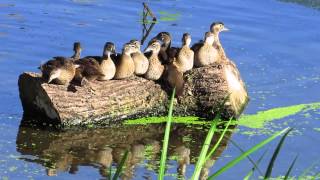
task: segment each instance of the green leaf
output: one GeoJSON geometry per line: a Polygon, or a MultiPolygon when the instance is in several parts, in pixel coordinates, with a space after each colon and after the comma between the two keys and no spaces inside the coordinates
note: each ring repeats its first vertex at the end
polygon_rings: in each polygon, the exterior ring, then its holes
{"type": "Polygon", "coordinates": [[[276,138],[282,134],[288,131],[289,128],[287,128],[283,130],[275,133],[270,137],[264,140],[248,150],[221,168],[208,178],[209,179],[213,179],[224,172],[240,162],[242,160],[248,156],[249,155],[260,149],[264,146],[269,143],[276,138]]]}
{"type": "Polygon", "coordinates": [[[279,142],[277,146],[269,163],[267,170],[265,174],[264,179],[266,179],[270,178],[274,164],[275,161],[282,147],[283,143],[287,136],[290,132],[292,129],[291,127],[284,135],[279,142]]]}
{"type": "Polygon", "coordinates": [[[250,178],[253,174],[256,168],[258,170],[260,174],[262,174],[260,170],[258,168],[259,163],[260,163],[266,154],[267,152],[267,150],[265,151],[264,152],[261,156],[256,163],[255,165],[254,163],[254,166],[251,170],[244,178],[244,180],[249,180],[250,178]]]}
{"type": "Polygon", "coordinates": [[[122,172],[123,168],[124,165],[127,159],[128,153],[130,151],[126,150],[121,160],[119,165],[118,166],[115,174],[112,179],[115,180],[117,180],[122,172]]]}
{"type": "Polygon", "coordinates": [[[175,93],[175,89],[174,87],[172,94],[170,102],[169,110],[168,115],[168,119],[166,125],[165,133],[164,138],[162,150],[160,163],[160,167],[158,179],[160,180],[164,179],[165,168],[167,155],[168,146],[170,134],[171,123],[172,119],[173,106],[175,93]]]}
{"type": "Polygon", "coordinates": [[[284,178],[284,180],[287,180],[289,176],[291,171],[292,171],[293,166],[294,166],[296,161],[298,157],[298,156],[297,154],[290,166],[284,178]]]}

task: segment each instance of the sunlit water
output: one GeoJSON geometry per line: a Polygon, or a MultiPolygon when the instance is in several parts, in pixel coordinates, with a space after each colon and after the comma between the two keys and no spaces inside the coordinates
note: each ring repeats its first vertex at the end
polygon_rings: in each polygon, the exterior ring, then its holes
{"type": "MultiPolygon", "coordinates": [[[[0,74],[1,78],[0,87],[1,100],[0,105],[0,177],[12,179],[44,179],[55,170],[57,175],[52,179],[101,179],[104,175],[101,171],[103,163],[107,164],[110,153],[107,145],[116,153],[126,146],[145,152],[145,156],[135,159],[133,178],[138,179],[147,178],[156,179],[158,158],[157,149],[163,135],[161,127],[143,127],[151,131],[138,137],[132,136],[126,138],[127,128],[112,129],[117,133],[108,133],[110,129],[88,130],[61,133],[19,128],[23,113],[19,98],[17,83],[18,75],[25,71],[37,71],[38,65],[53,56],[59,55],[70,56],[73,41],[81,41],[84,47],[84,55],[99,55],[105,41],[114,41],[119,51],[124,43],[133,38],[141,39],[142,28],[140,23],[142,6],[140,1],[106,1],[84,0],[62,1],[11,1],[1,0],[0,5],[0,74]]],[[[216,20],[223,21],[230,31],[220,35],[228,56],[236,62],[248,89],[251,99],[245,113],[248,114],[277,107],[320,101],[320,63],[319,59],[320,45],[320,12],[317,5],[288,3],[271,0],[259,1],[249,0],[245,1],[231,0],[226,2],[222,1],[150,1],[149,5],[160,21],[155,25],[150,37],[161,31],[169,31],[174,39],[173,46],[179,46],[182,33],[187,31],[192,35],[193,41],[197,41],[203,37],[203,33],[209,29],[209,25],[216,20]]],[[[300,154],[292,175],[299,176],[311,165],[318,163],[312,170],[313,173],[320,173],[319,167],[320,121],[319,110],[302,113],[266,124],[263,129],[252,129],[240,126],[231,139],[246,149],[264,139],[271,133],[288,126],[295,128],[294,132],[286,141],[274,168],[274,176],[284,175],[295,155],[300,154]]],[[[199,137],[172,132],[178,137],[176,142],[171,142],[172,157],[174,148],[184,146],[190,150],[191,164],[187,166],[187,178],[191,175],[199,148],[203,138],[203,127],[194,125],[194,128],[188,127],[192,135],[198,132],[199,137]]],[[[249,161],[244,161],[219,177],[219,179],[240,179],[246,175],[252,167],[249,161]]],[[[216,162],[209,170],[213,172],[241,153],[230,142],[216,162]]],[[[177,162],[174,158],[168,164],[167,179],[176,178],[177,162]]],[[[269,151],[260,168],[265,169],[276,142],[267,148],[269,151]]],[[[255,160],[262,154],[263,150],[251,156],[255,160]]],[[[113,166],[118,161],[114,155],[113,166]]]]}

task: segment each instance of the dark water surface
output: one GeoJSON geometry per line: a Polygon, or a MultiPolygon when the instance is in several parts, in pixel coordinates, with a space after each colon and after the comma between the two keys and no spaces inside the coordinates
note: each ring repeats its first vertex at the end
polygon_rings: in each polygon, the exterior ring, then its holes
{"type": "MultiPolygon", "coordinates": [[[[0,178],[5,179],[46,179],[48,174],[55,175],[51,179],[100,179],[105,176],[104,167],[118,162],[123,149],[129,148],[131,160],[125,175],[137,179],[150,178],[155,180],[158,169],[159,150],[163,133],[163,125],[133,125],[121,127],[52,132],[21,127],[22,111],[18,93],[17,81],[19,74],[25,71],[36,71],[40,63],[53,56],[61,55],[68,56],[72,53],[71,49],[73,41],[81,41],[84,47],[83,56],[100,54],[105,41],[114,41],[119,51],[124,43],[133,38],[140,39],[142,31],[141,25],[142,1],[111,1],[93,0],[53,1],[18,1],[0,0],[0,92],[1,96],[0,107],[0,178]]],[[[151,33],[151,37],[161,31],[169,31],[174,37],[173,46],[179,46],[182,32],[190,32],[194,42],[202,38],[204,32],[209,30],[209,25],[214,21],[223,21],[232,31],[222,34],[221,40],[229,57],[235,61],[247,85],[251,100],[245,112],[251,114],[276,107],[307,103],[320,102],[320,14],[318,1],[283,1],[267,0],[261,1],[249,0],[209,1],[149,1],[149,5],[160,21],[155,26],[151,33]]],[[[296,153],[300,155],[292,174],[299,177],[310,165],[316,164],[308,174],[319,173],[320,151],[320,113],[318,109],[293,115],[277,121],[266,123],[264,127],[258,129],[239,126],[231,139],[246,149],[266,138],[271,133],[288,126],[295,128],[294,133],[287,139],[274,168],[274,176],[284,175],[296,153]]],[[[201,126],[192,126],[175,125],[169,152],[168,179],[176,179],[177,168],[189,160],[191,164],[186,167],[186,175],[190,178],[198,152],[206,130],[201,126]]],[[[214,159],[206,166],[211,173],[241,153],[231,144],[224,141],[217,154],[218,159],[214,164],[214,159]]],[[[242,179],[253,166],[246,160],[222,175],[217,179],[242,179]]],[[[264,170],[276,142],[269,146],[268,157],[261,163],[264,170]]],[[[263,150],[251,156],[256,159],[262,154],[263,150]]]]}

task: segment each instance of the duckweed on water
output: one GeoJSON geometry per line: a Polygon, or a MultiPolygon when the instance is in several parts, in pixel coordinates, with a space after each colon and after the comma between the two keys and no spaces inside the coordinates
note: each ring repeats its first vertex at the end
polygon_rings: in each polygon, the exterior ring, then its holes
{"type": "MultiPolygon", "coordinates": [[[[317,103],[302,104],[276,108],[267,110],[265,111],[260,111],[255,114],[250,114],[242,115],[238,121],[239,126],[244,126],[250,128],[259,129],[263,128],[266,123],[276,120],[279,120],[286,117],[295,115],[302,112],[308,112],[306,111],[316,110],[320,109],[320,102],[315,102],[317,103]]],[[[124,124],[131,125],[143,124],[162,123],[166,122],[166,117],[149,117],[147,118],[142,118],[134,120],[128,120],[124,122],[124,124]]],[[[174,117],[172,122],[175,123],[192,124],[196,125],[200,125],[209,124],[209,122],[201,120],[201,118],[189,116],[185,117],[174,117]]],[[[320,131],[319,128],[315,128],[315,130],[320,131]]]]}

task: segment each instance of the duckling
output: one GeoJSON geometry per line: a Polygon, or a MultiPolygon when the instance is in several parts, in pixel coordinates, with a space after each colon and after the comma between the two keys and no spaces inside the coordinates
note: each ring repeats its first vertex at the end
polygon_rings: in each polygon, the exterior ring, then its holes
{"type": "Polygon", "coordinates": [[[161,48],[159,54],[159,58],[163,65],[164,64],[170,64],[168,55],[170,52],[168,51],[176,50],[171,47],[171,43],[172,39],[170,33],[168,32],[159,32],[156,37],[152,38],[148,45],[152,44],[153,42],[158,40],[159,41],[161,42],[161,48]]]}
{"type": "Polygon", "coordinates": [[[116,62],[116,72],[114,78],[115,79],[122,79],[131,77],[134,73],[135,69],[135,67],[131,54],[135,52],[135,46],[132,45],[128,43],[124,45],[121,56],[119,58],[116,62]]]}
{"type": "Polygon", "coordinates": [[[220,42],[219,33],[224,31],[228,31],[229,29],[224,26],[224,23],[220,22],[213,22],[210,27],[210,31],[214,34],[215,40],[213,44],[213,46],[217,49],[220,56],[220,60],[228,60],[227,58],[224,50],[221,43],[220,42]]]}
{"type": "Polygon", "coordinates": [[[191,37],[189,33],[184,33],[182,39],[182,47],[179,51],[177,55],[176,61],[172,62],[180,69],[180,71],[184,73],[185,72],[192,69],[193,68],[194,60],[194,52],[190,49],[191,37]]]}
{"type": "MultiPolygon", "coordinates": [[[[73,66],[71,66],[71,63],[77,59],[80,58],[81,51],[81,47],[80,42],[75,42],[74,45],[74,55],[69,58],[63,57],[61,56],[53,57],[53,59],[48,61],[44,64],[40,65],[39,68],[41,70],[43,79],[50,82],[54,79],[60,79],[59,75],[60,75],[64,76],[66,71],[70,70],[70,72],[65,76],[69,76],[66,78],[62,77],[60,78],[64,80],[57,80],[53,81],[58,83],[56,84],[67,84],[70,82],[68,77],[70,76],[68,75],[73,73],[73,66]],[[49,81],[49,80],[51,76],[51,80],[49,81]],[[60,70],[58,69],[62,69],[62,71],[60,70]]],[[[74,67],[76,68],[79,66],[75,65],[74,67]]]]}
{"type": "Polygon", "coordinates": [[[135,66],[135,74],[138,75],[142,75],[146,73],[148,69],[149,63],[148,58],[141,52],[140,47],[141,45],[139,41],[137,40],[131,40],[130,43],[134,45],[137,51],[132,54],[132,58],[134,62],[135,66]]]}
{"type": "Polygon", "coordinates": [[[161,63],[158,56],[161,48],[161,45],[159,41],[153,41],[147,48],[145,51],[146,52],[150,52],[151,50],[151,55],[149,58],[149,66],[147,71],[144,76],[146,79],[153,80],[159,80],[162,75],[164,70],[164,66],[161,63]]]}
{"type": "Polygon", "coordinates": [[[100,66],[99,62],[95,59],[90,57],[86,57],[73,62],[78,65],[79,65],[79,68],[76,69],[76,72],[74,80],[82,85],[83,85],[84,82],[89,81],[93,81],[104,75],[100,70],[100,66]]]}
{"type": "Polygon", "coordinates": [[[212,45],[215,39],[213,33],[209,32],[206,32],[205,35],[204,41],[201,46],[197,51],[195,51],[194,65],[197,67],[207,66],[208,65],[218,60],[218,53],[216,49],[212,45]]]}
{"type": "Polygon", "coordinates": [[[56,84],[63,85],[68,85],[74,77],[75,75],[76,69],[78,66],[79,65],[75,65],[72,61],[73,60],[69,58],[59,57],[55,57],[57,58],[53,60],[55,63],[55,67],[53,67],[49,74],[48,79],[48,83],[53,82],[56,84]]]}
{"type": "Polygon", "coordinates": [[[116,71],[116,67],[111,57],[111,54],[115,54],[115,45],[111,42],[107,42],[104,47],[104,50],[103,55],[100,62],[100,70],[103,75],[104,76],[99,76],[98,79],[99,80],[101,81],[108,80],[112,79],[114,76],[116,71]]]}

